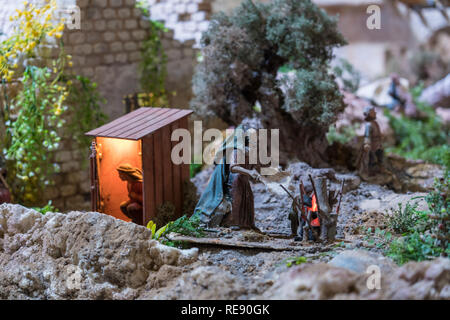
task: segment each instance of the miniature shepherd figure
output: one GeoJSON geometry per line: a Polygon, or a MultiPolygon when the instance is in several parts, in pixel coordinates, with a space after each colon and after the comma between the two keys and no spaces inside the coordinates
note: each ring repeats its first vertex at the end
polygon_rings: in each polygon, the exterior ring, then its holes
{"type": "Polygon", "coordinates": [[[416,105],[414,104],[412,96],[406,88],[402,87],[399,76],[396,74],[391,75],[391,82],[388,93],[392,99],[391,103],[386,106],[390,110],[396,111],[409,117],[415,118],[419,116],[419,112],[416,105]]]}
{"type": "Polygon", "coordinates": [[[361,177],[368,178],[377,174],[382,170],[384,158],[384,151],[382,147],[382,136],[379,125],[376,120],[376,111],[373,106],[369,106],[364,109],[365,125],[365,131],[363,147],[359,162],[359,173],[361,177]]]}
{"type": "Polygon", "coordinates": [[[127,187],[129,200],[122,202],[120,206],[121,211],[129,218],[132,219],[132,222],[141,225],[143,224],[143,191],[142,184],[143,178],[142,171],[139,169],[134,167],[129,164],[121,164],[117,169],[119,176],[122,181],[127,181],[127,187]]]}
{"type": "Polygon", "coordinates": [[[207,187],[201,197],[194,212],[194,216],[199,218],[203,223],[209,227],[225,226],[226,227],[256,229],[255,224],[254,199],[250,184],[250,178],[259,181],[261,176],[255,168],[256,166],[249,163],[249,139],[247,133],[250,128],[248,125],[241,125],[235,131],[234,135],[230,136],[223,144],[216,154],[216,165],[212,176],[207,187]]]}

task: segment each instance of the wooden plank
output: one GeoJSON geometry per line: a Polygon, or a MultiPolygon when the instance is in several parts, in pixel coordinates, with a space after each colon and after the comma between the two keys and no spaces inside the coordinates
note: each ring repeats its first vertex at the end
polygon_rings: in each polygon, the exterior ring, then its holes
{"type": "Polygon", "coordinates": [[[291,245],[284,243],[278,244],[274,242],[264,243],[253,242],[243,241],[237,241],[233,239],[204,238],[199,238],[189,237],[175,234],[171,234],[167,237],[172,241],[180,241],[188,243],[195,245],[202,245],[224,247],[238,248],[253,249],[265,251],[282,251],[299,250],[304,249],[301,243],[291,245]]]}
{"type": "Polygon", "coordinates": [[[154,139],[152,135],[142,138],[142,163],[144,178],[143,188],[144,202],[143,201],[144,209],[144,225],[146,225],[149,221],[153,219],[156,213],[155,202],[155,185],[154,162],[154,139]]]}
{"type": "Polygon", "coordinates": [[[153,112],[148,112],[136,118],[132,121],[128,121],[125,125],[120,128],[115,128],[114,132],[106,132],[106,134],[113,134],[125,138],[128,136],[134,135],[137,132],[141,132],[141,128],[152,124],[161,122],[166,118],[173,113],[176,113],[176,110],[172,109],[165,108],[161,109],[156,109],[156,108],[151,111],[153,112]]]}
{"type": "Polygon", "coordinates": [[[123,116],[111,122],[89,132],[86,135],[134,140],[138,140],[146,136],[179,119],[187,116],[193,112],[191,110],[170,108],[149,108],[144,107],[123,116]]]}
{"type": "MultiPolygon", "coordinates": [[[[131,139],[135,139],[144,134],[148,134],[155,131],[160,129],[181,118],[186,116],[193,112],[183,110],[173,109],[169,110],[176,110],[176,112],[171,112],[171,115],[164,118],[157,122],[152,121],[151,123],[145,124],[145,126],[141,126],[135,130],[130,131],[130,132],[125,138],[131,139]]],[[[165,116],[170,114],[168,112],[165,116]]]]}
{"type": "Polygon", "coordinates": [[[171,141],[170,137],[171,133],[170,126],[166,126],[161,129],[162,141],[162,156],[163,164],[162,162],[163,172],[163,184],[164,202],[166,201],[170,202],[174,205],[174,198],[172,169],[171,152],[171,141]]]}
{"type": "MultiPolygon", "coordinates": [[[[320,252],[326,252],[335,250],[336,243],[342,242],[341,240],[326,244],[320,243],[300,242],[294,241],[291,239],[275,238],[265,235],[269,238],[263,242],[247,241],[232,239],[209,237],[198,238],[180,235],[181,234],[172,233],[168,235],[169,240],[174,241],[179,241],[198,246],[202,245],[207,246],[225,247],[243,249],[250,249],[264,251],[300,251],[304,254],[314,254],[320,252]]],[[[237,231],[236,235],[241,232],[237,231]]]]}
{"type": "Polygon", "coordinates": [[[134,111],[114,120],[98,128],[92,130],[87,133],[86,134],[86,135],[91,136],[95,136],[122,124],[138,116],[143,113],[147,112],[148,108],[141,108],[139,109],[134,111]]]}
{"type": "MultiPolygon", "coordinates": [[[[181,217],[182,213],[183,215],[182,208],[182,203],[183,205],[182,196],[182,188],[181,169],[181,165],[175,165],[171,160],[172,169],[173,185],[174,199],[174,203],[176,207],[176,212],[177,218],[181,217]]],[[[172,135],[172,132],[179,128],[179,121],[177,121],[171,124],[171,133],[172,135]]],[[[174,141],[171,144],[172,150],[175,145],[179,143],[180,142],[174,141]]]]}
{"type": "Polygon", "coordinates": [[[163,169],[162,146],[162,135],[160,130],[153,134],[154,140],[154,146],[153,150],[154,158],[154,169],[155,185],[154,183],[155,191],[155,207],[158,208],[163,202],[164,197],[163,190],[163,173],[164,167],[163,169]]]}

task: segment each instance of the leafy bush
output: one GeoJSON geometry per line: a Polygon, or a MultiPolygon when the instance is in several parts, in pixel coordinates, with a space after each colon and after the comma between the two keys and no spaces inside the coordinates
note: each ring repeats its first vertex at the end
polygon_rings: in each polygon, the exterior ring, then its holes
{"type": "Polygon", "coordinates": [[[450,171],[448,168],[444,176],[441,180],[435,182],[435,189],[427,195],[425,199],[428,202],[429,212],[428,216],[430,220],[429,227],[437,246],[438,244],[444,252],[448,255],[450,246],[450,217],[449,213],[450,209],[450,171]]]}
{"type": "Polygon", "coordinates": [[[68,104],[77,107],[70,108],[69,112],[71,113],[70,117],[71,121],[68,124],[68,130],[72,137],[77,143],[81,151],[82,150],[87,150],[92,140],[92,138],[85,135],[84,133],[90,130],[95,126],[103,125],[106,121],[107,117],[101,110],[100,105],[107,102],[100,94],[97,89],[97,84],[86,77],[77,75],[72,77],[68,81],[70,85],[69,88],[68,104]]]}
{"type": "Polygon", "coordinates": [[[280,150],[314,165],[318,165],[322,160],[323,150],[322,145],[327,143],[325,136],[329,126],[337,119],[337,114],[344,109],[343,97],[335,80],[335,75],[330,72],[329,65],[333,55],[333,49],[346,43],[343,37],[338,31],[336,18],[328,16],[325,11],[309,0],[276,0],[266,3],[246,0],[229,15],[222,13],[216,15],[212,18],[207,31],[203,33],[201,43],[203,60],[197,65],[193,80],[193,88],[194,98],[191,102],[191,106],[200,116],[217,116],[230,125],[239,125],[243,119],[255,117],[268,129],[275,128],[283,128],[280,133],[280,150]],[[295,137],[295,148],[291,137],[295,137]]]}
{"type": "Polygon", "coordinates": [[[40,208],[38,207],[34,207],[33,209],[39,212],[44,215],[48,212],[58,212],[58,209],[56,208],[52,205],[52,201],[49,201],[45,206],[40,208]]]}
{"type": "Polygon", "coordinates": [[[147,224],[147,228],[152,231],[152,239],[157,240],[161,242],[166,245],[174,246],[180,243],[170,240],[167,236],[171,233],[176,233],[187,236],[196,237],[204,237],[204,232],[200,224],[200,220],[194,216],[190,218],[186,215],[174,221],[170,222],[164,226],[157,230],[156,229],[156,225],[152,220],[147,224]]]}
{"type": "Polygon", "coordinates": [[[341,144],[345,144],[349,142],[355,137],[357,136],[356,132],[360,125],[361,124],[352,124],[354,125],[343,127],[341,128],[340,132],[337,131],[335,126],[331,125],[327,134],[327,139],[329,144],[331,145],[335,142],[337,142],[341,144]]]}
{"type": "Polygon", "coordinates": [[[360,85],[361,79],[361,74],[346,60],[342,58],[338,60],[337,65],[333,69],[333,71],[336,76],[342,83],[344,90],[354,93],[358,90],[360,85]]]}
{"type": "Polygon", "coordinates": [[[409,261],[423,261],[432,259],[439,256],[443,253],[441,249],[435,246],[434,240],[430,234],[422,234],[416,231],[412,233],[407,235],[407,236],[395,239],[390,243],[389,248],[387,253],[397,264],[401,265],[409,261]]]}
{"type": "Polygon", "coordinates": [[[392,230],[400,234],[408,232],[414,229],[418,218],[416,211],[418,205],[417,203],[411,204],[408,202],[403,210],[402,202],[398,204],[398,209],[392,211],[392,215],[388,216],[387,221],[388,227],[392,230]]]}
{"type": "Polygon", "coordinates": [[[414,205],[402,211],[401,208],[393,225],[397,227],[399,231],[404,231],[403,236],[388,242],[388,248],[385,253],[394,259],[399,265],[411,260],[418,261],[428,260],[440,256],[448,256],[450,253],[450,243],[449,239],[450,231],[450,225],[449,210],[450,206],[449,187],[449,172],[448,170],[442,180],[436,181],[434,191],[430,192],[425,198],[428,204],[429,210],[424,212],[418,211],[414,205]]]}
{"type": "Polygon", "coordinates": [[[421,159],[446,166],[450,166],[450,135],[449,128],[444,125],[441,118],[438,116],[433,108],[419,101],[418,97],[420,96],[422,89],[421,87],[412,88],[413,99],[419,110],[425,114],[425,118],[421,119],[414,119],[403,116],[398,117],[393,116],[386,108],[385,115],[389,118],[390,124],[395,133],[396,141],[396,145],[392,148],[388,149],[389,152],[393,152],[405,157],[415,159],[421,159]]]}
{"type": "Polygon", "coordinates": [[[295,265],[298,265],[309,262],[307,261],[309,260],[305,257],[301,256],[300,257],[290,258],[288,258],[282,261],[286,264],[286,266],[289,268],[295,265]]]}
{"type": "Polygon", "coordinates": [[[72,67],[72,57],[64,53],[62,41],[59,42],[59,57],[46,66],[35,66],[47,61],[35,59],[40,45],[50,38],[61,39],[64,28],[62,20],[54,21],[52,16],[57,7],[56,1],[47,1],[40,6],[25,2],[23,10],[17,10],[17,15],[10,18],[16,27],[11,36],[0,42],[0,61],[3,95],[0,112],[6,130],[1,132],[1,148],[6,160],[7,178],[15,201],[28,206],[41,205],[46,187],[53,184],[54,173],[59,172],[59,167],[54,163],[53,152],[58,149],[64,133],[70,133],[85,151],[87,142],[84,132],[103,122],[104,116],[99,107],[100,98],[95,85],[85,78],[75,76],[65,70],[72,67]],[[8,85],[14,82],[19,83],[16,95],[8,96],[8,85]],[[26,61],[26,68],[19,67],[19,61],[26,61]]]}

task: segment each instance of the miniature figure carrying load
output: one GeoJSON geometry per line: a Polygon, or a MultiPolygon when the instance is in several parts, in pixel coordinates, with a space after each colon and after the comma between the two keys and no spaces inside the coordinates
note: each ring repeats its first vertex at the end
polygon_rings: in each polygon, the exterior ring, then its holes
{"type": "Polygon", "coordinates": [[[391,82],[388,93],[391,98],[392,98],[392,102],[387,105],[387,109],[397,111],[409,117],[419,117],[419,112],[416,105],[414,104],[412,95],[409,93],[408,89],[401,85],[399,76],[394,73],[391,77],[391,82]]]}
{"type": "Polygon", "coordinates": [[[234,134],[227,138],[220,149],[216,153],[215,166],[214,171],[207,187],[203,193],[194,211],[193,217],[198,217],[202,223],[211,228],[220,226],[233,227],[256,229],[255,224],[254,199],[249,180],[252,179],[259,181],[260,177],[255,165],[249,163],[249,139],[247,133],[250,127],[244,124],[236,128],[234,134]]]}
{"type": "Polygon", "coordinates": [[[132,219],[132,222],[141,225],[143,224],[143,190],[142,186],[143,178],[142,171],[139,169],[134,167],[129,164],[121,164],[117,169],[119,176],[122,181],[127,181],[127,187],[129,200],[122,202],[120,206],[121,211],[129,218],[132,219]]]}
{"type": "Polygon", "coordinates": [[[367,179],[372,176],[373,176],[381,171],[383,165],[384,153],[382,146],[382,137],[379,125],[376,121],[376,111],[373,106],[369,106],[364,109],[365,125],[365,130],[363,146],[358,166],[360,176],[367,179]]]}
{"type": "Polygon", "coordinates": [[[402,190],[402,185],[395,171],[389,162],[384,156],[384,152],[382,142],[383,137],[379,126],[376,120],[376,109],[372,106],[367,106],[364,111],[365,123],[365,128],[364,141],[356,164],[359,176],[365,181],[383,185],[387,185],[396,190],[402,190]]]}

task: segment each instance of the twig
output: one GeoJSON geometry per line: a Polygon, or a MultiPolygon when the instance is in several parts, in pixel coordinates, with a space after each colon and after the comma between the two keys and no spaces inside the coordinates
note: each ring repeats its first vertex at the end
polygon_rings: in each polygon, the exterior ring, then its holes
{"type": "Polygon", "coordinates": [[[343,179],[341,184],[340,195],[339,201],[338,204],[336,211],[336,214],[339,215],[341,202],[343,194],[344,181],[346,180],[343,179]]]}

